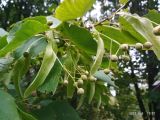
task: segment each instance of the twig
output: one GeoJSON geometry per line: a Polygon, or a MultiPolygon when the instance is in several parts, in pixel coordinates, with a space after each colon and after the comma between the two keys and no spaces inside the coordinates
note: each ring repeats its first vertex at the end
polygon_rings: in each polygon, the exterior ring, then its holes
{"type": "Polygon", "coordinates": [[[117,9],[115,13],[113,13],[113,15],[109,17],[108,17],[94,25],[95,26],[97,26],[101,24],[107,20],[111,20],[119,11],[127,7],[128,7],[128,6],[131,1],[132,0],[129,0],[129,1],[118,9],[117,9]]]}

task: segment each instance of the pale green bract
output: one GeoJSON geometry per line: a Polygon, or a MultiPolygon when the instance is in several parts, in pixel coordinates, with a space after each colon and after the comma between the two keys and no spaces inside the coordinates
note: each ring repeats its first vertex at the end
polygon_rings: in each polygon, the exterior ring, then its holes
{"type": "Polygon", "coordinates": [[[70,20],[83,16],[92,6],[95,1],[96,0],[64,0],[58,7],[55,12],[55,17],[62,21],[66,21],[70,20]]]}
{"type": "Polygon", "coordinates": [[[98,39],[97,44],[98,46],[95,60],[92,66],[91,67],[90,73],[91,75],[95,74],[96,70],[97,71],[101,64],[103,56],[105,52],[104,45],[104,43],[101,37],[99,36],[101,35],[98,35],[98,39]]]}
{"type": "Polygon", "coordinates": [[[51,41],[48,43],[48,47],[47,45],[43,60],[42,64],[39,71],[37,75],[33,81],[25,91],[24,94],[25,99],[27,97],[35,90],[41,85],[43,84],[45,80],[53,66],[56,60],[56,54],[53,50],[52,46],[52,42],[51,41]]]}

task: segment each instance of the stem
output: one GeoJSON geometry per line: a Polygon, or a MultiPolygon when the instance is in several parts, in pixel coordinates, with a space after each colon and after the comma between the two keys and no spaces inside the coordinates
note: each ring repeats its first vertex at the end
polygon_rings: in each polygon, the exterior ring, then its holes
{"type": "Polygon", "coordinates": [[[146,110],[144,106],[144,103],[143,103],[141,95],[140,90],[138,87],[138,85],[136,81],[138,81],[136,79],[136,75],[134,73],[134,67],[132,61],[130,60],[129,64],[131,68],[131,78],[134,84],[136,93],[136,97],[139,105],[140,111],[142,112],[142,116],[144,120],[148,120],[148,116],[146,110]]]}

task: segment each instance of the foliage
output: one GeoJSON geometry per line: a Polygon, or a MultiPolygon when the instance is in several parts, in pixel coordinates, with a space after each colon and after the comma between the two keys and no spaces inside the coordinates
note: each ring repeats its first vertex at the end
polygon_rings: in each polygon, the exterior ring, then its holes
{"type": "MultiPolygon", "coordinates": [[[[91,8],[95,1],[91,0],[87,1],[83,0],[79,1],[80,0],[64,0],[56,9],[54,15],[49,19],[45,16],[38,16],[24,19],[12,25],[10,30],[6,32],[1,28],[0,43],[2,44],[0,47],[0,72],[2,74],[2,82],[0,94],[0,98],[2,98],[2,106],[0,109],[0,116],[2,120],[20,120],[18,119],[30,120],[41,119],[39,120],[64,119],[80,119],[80,118],[74,108],[83,109],[84,105],[86,104],[92,107],[95,114],[97,114],[99,110],[107,110],[116,111],[116,107],[120,106],[119,109],[124,111],[127,113],[117,113],[115,116],[128,114],[127,110],[130,111],[131,108],[127,108],[126,112],[119,104],[128,104],[121,95],[122,93],[126,98],[128,94],[132,102],[132,108],[135,101],[135,96],[131,94],[139,89],[126,91],[122,88],[128,87],[131,82],[126,80],[125,83],[119,75],[125,76],[124,72],[118,64],[121,61],[130,65],[132,69],[132,57],[129,52],[129,48],[135,48],[137,43],[143,44],[141,50],[153,50],[159,60],[160,58],[160,37],[153,34],[154,24],[158,25],[154,19],[150,19],[151,13],[145,16],[148,18],[142,17],[125,12],[121,12],[117,11],[108,22],[105,23],[106,20],[91,24],[88,29],[78,17],[81,17],[91,8]],[[109,91],[119,91],[116,97],[111,95],[109,91]],[[118,22],[113,24],[112,19],[118,15],[118,22]],[[109,69],[108,73],[103,69],[109,69]],[[9,115],[6,115],[6,111],[9,111],[9,115]],[[5,78],[7,74],[9,77],[5,78]],[[9,94],[13,96],[12,98],[9,94]]],[[[134,70],[132,70],[131,78],[134,85],[136,86],[134,70]]],[[[108,113],[107,116],[111,117],[113,113],[108,113]]],[[[136,96],[138,100],[140,96],[136,96]]],[[[123,3],[126,1],[120,1],[123,3]]]]}

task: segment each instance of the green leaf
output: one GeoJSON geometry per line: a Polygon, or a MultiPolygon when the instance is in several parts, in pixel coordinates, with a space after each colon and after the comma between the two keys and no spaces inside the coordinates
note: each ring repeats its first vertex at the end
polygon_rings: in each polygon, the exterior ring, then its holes
{"type": "Polygon", "coordinates": [[[89,98],[88,103],[90,104],[94,96],[95,92],[95,83],[93,82],[88,85],[90,85],[89,92],[89,98]]]}
{"type": "Polygon", "coordinates": [[[8,44],[7,40],[7,36],[4,36],[0,38],[0,49],[1,49],[7,45],[8,44]]]}
{"type": "Polygon", "coordinates": [[[86,0],[88,1],[84,0],[64,0],[57,8],[55,12],[55,17],[62,21],[72,20],[73,19],[83,16],[92,6],[95,1],[96,0],[86,0]]]}
{"type": "Polygon", "coordinates": [[[22,56],[24,52],[28,52],[29,53],[31,57],[37,56],[41,51],[45,50],[45,49],[47,45],[47,41],[45,37],[40,35],[38,36],[34,36],[29,40],[28,40],[22,45],[18,48],[17,48],[13,54],[14,58],[18,59],[18,58],[22,56]]]}
{"type": "Polygon", "coordinates": [[[139,33],[140,32],[136,30],[135,27],[139,28],[138,29],[142,26],[139,26],[139,24],[135,23],[139,21],[138,19],[133,20],[132,18],[131,18],[133,21],[131,23],[130,19],[128,19],[124,17],[120,17],[119,20],[119,21],[121,25],[122,30],[127,31],[133,36],[140,42],[142,43],[146,42],[146,38],[145,40],[144,36],[143,36],[139,33]]]}
{"type": "Polygon", "coordinates": [[[114,40],[115,40],[121,44],[125,43],[128,44],[134,44],[138,42],[138,40],[128,32],[126,31],[124,31],[119,28],[114,27],[105,25],[101,26],[97,26],[96,29],[101,33],[113,39],[114,40]]]}
{"type": "Polygon", "coordinates": [[[103,56],[105,51],[104,49],[104,45],[103,41],[99,35],[98,35],[97,39],[98,39],[97,43],[98,45],[96,57],[94,62],[92,66],[91,67],[90,74],[93,75],[97,70],[100,66],[102,61],[103,56]]]}
{"type": "Polygon", "coordinates": [[[61,25],[56,29],[59,30],[60,30],[63,35],[71,40],[71,42],[72,42],[78,47],[83,50],[87,53],[91,54],[95,54],[97,49],[97,45],[95,40],[93,38],[90,32],[84,28],[79,27],[75,25],[70,25],[67,23],[65,23],[61,25]]]}
{"type": "Polygon", "coordinates": [[[9,44],[8,44],[3,48],[0,50],[0,56],[4,56],[7,53],[17,48],[18,47],[31,37],[37,34],[45,31],[46,29],[47,31],[47,27],[43,24],[40,23],[40,22],[33,20],[27,20],[29,21],[25,21],[25,22],[20,24],[19,22],[19,28],[17,24],[17,26],[14,26],[17,28],[13,28],[12,31],[15,29],[16,31],[15,33],[15,30],[12,36],[9,41],[9,44]]]}
{"type": "Polygon", "coordinates": [[[18,109],[19,113],[22,119],[23,120],[38,120],[30,114],[27,113],[23,111],[19,108],[18,109]]]}
{"type": "Polygon", "coordinates": [[[137,16],[132,15],[127,13],[123,13],[121,14],[123,17],[123,18],[121,17],[121,22],[124,21],[122,22],[127,21],[122,25],[126,26],[127,22],[128,23],[130,27],[126,28],[128,29],[128,33],[129,32],[135,37],[139,36],[137,35],[141,36],[141,40],[139,37],[139,41],[143,42],[142,39],[142,38],[146,41],[148,41],[152,43],[153,45],[153,47],[152,48],[159,60],[160,58],[160,37],[155,36],[153,33],[153,28],[152,24],[149,19],[137,16]],[[137,32],[132,32],[130,28],[131,27],[133,28],[131,29],[137,32]]]}
{"type": "Polygon", "coordinates": [[[63,101],[55,101],[53,102],[39,110],[34,111],[32,112],[36,115],[34,116],[37,116],[38,120],[81,120],[77,113],[67,102],[63,101]]]}
{"type": "Polygon", "coordinates": [[[1,99],[0,106],[1,106],[0,109],[0,120],[21,120],[18,113],[16,103],[15,105],[14,98],[5,92],[1,90],[0,91],[0,101],[1,99]]]}
{"type": "Polygon", "coordinates": [[[0,58],[0,72],[3,72],[9,69],[9,67],[12,63],[13,62],[13,58],[11,57],[7,57],[9,58],[0,58]]]}
{"type": "Polygon", "coordinates": [[[105,74],[103,70],[98,70],[100,71],[97,71],[94,75],[96,78],[105,82],[108,84],[117,88],[117,87],[113,81],[111,80],[111,76],[105,74]]]}
{"type": "Polygon", "coordinates": [[[51,70],[44,83],[40,86],[39,91],[42,92],[47,93],[52,92],[54,94],[57,88],[60,78],[61,73],[62,71],[62,67],[59,62],[58,60],[57,60],[51,70]]]}
{"type": "Polygon", "coordinates": [[[17,92],[17,94],[18,92],[20,96],[23,97],[23,94],[20,86],[20,82],[23,76],[25,75],[29,68],[30,62],[30,56],[29,55],[25,57],[23,57],[23,56],[17,60],[13,69],[12,77],[15,87],[15,88],[17,92]]]}
{"type": "Polygon", "coordinates": [[[45,80],[53,66],[56,60],[56,54],[53,50],[52,47],[52,43],[50,40],[49,42],[46,49],[42,63],[42,64],[39,71],[38,71],[37,75],[30,85],[29,86],[25,91],[24,95],[25,99],[27,97],[35,90],[41,85],[43,84],[45,80]]]}
{"type": "Polygon", "coordinates": [[[42,24],[47,24],[47,21],[46,16],[37,16],[33,17],[29,17],[23,20],[24,21],[32,20],[40,22],[42,24]]]}
{"type": "Polygon", "coordinates": [[[124,4],[128,2],[128,0],[120,0],[119,2],[122,4],[124,4]]]}
{"type": "Polygon", "coordinates": [[[42,37],[38,39],[32,43],[28,49],[29,50],[27,50],[31,57],[35,57],[36,56],[43,51],[44,51],[47,45],[47,41],[46,38],[42,37]]]}
{"type": "Polygon", "coordinates": [[[160,24],[160,15],[158,11],[156,10],[151,10],[148,12],[149,13],[143,16],[158,24],[160,24]]]}

